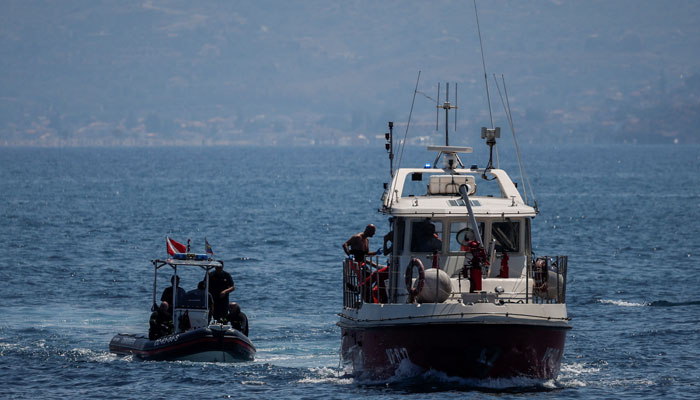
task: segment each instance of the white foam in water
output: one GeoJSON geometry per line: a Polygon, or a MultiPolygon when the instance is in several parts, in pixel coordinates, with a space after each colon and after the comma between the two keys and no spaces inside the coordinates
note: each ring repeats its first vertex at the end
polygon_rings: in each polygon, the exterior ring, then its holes
{"type": "Polygon", "coordinates": [[[600,368],[594,367],[587,367],[582,363],[574,363],[570,364],[562,364],[561,368],[561,372],[566,374],[577,375],[575,376],[594,373],[600,372],[600,368]]]}
{"type": "Polygon", "coordinates": [[[314,376],[308,376],[299,380],[298,383],[307,383],[311,384],[322,383],[329,383],[345,385],[353,383],[353,379],[344,374],[340,374],[338,370],[333,368],[327,367],[317,367],[315,368],[310,368],[309,371],[314,376]]]}
{"type": "Polygon", "coordinates": [[[554,389],[560,387],[554,380],[546,380],[524,377],[502,378],[485,378],[481,379],[475,378],[465,378],[449,376],[442,372],[433,370],[429,370],[423,375],[427,379],[458,386],[465,386],[485,389],[498,390],[503,390],[516,388],[539,387],[550,389],[554,389]]]}
{"type": "Polygon", "coordinates": [[[405,379],[423,374],[424,370],[420,367],[411,362],[409,359],[402,359],[399,365],[396,369],[394,374],[391,380],[401,381],[405,379]]]}
{"type": "Polygon", "coordinates": [[[611,300],[601,299],[597,301],[602,304],[610,304],[619,306],[624,307],[641,307],[646,306],[649,304],[647,303],[640,303],[630,302],[619,300],[611,300]]]}
{"type": "Polygon", "coordinates": [[[242,381],[241,384],[244,385],[261,386],[265,385],[266,383],[262,381],[242,381]]]}
{"type": "Polygon", "coordinates": [[[599,373],[601,368],[597,367],[587,367],[582,363],[563,363],[561,366],[561,371],[558,380],[559,387],[586,387],[587,375],[599,373]]]}

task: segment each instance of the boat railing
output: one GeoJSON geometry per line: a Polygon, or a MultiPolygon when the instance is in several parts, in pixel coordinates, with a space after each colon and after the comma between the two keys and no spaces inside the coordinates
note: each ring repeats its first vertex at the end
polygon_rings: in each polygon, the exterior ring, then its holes
{"type": "Polygon", "coordinates": [[[568,256],[557,256],[551,257],[547,256],[545,257],[538,257],[532,264],[532,276],[534,283],[532,294],[532,302],[540,304],[564,304],[566,301],[566,282],[568,262],[568,256]]]}
{"type": "Polygon", "coordinates": [[[375,303],[386,302],[386,291],[384,284],[380,284],[380,280],[387,277],[378,271],[384,266],[379,264],[379,257],[367,258],[365,262],[359,263],[349,256],[343,262],[343,306],[346,308],[358,308],[364,303],[375,303]],[[384,293],[380,293],[381,289],[385,291],[384,293]]]}
{"type": "Polygon", "coordinates": [[[349,257],[343,261],[343,304],[344,308],[359,308],[361,304],[361,294],[359,288],[359,264],[349,257]]]}

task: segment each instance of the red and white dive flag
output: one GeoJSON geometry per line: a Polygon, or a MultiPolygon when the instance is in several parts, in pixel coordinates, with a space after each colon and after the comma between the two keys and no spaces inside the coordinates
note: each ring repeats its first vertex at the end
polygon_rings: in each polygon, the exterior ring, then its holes
{"type": "Polygon", "coordinates": [[[186,253],[187,250],[186,246],[174,240],[173,240],[166,236],[166,241],[167,251],[169,255],[173,255],[177,253],[186,253]]]}

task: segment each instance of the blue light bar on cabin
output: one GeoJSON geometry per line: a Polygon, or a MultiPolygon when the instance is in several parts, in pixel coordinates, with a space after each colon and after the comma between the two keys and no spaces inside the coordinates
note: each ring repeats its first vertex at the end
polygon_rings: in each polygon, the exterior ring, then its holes
{"type": "Polygon", "coordinates": [[[185,253],[175,253],[172,257],[173,259],[178,260],[188,260],[205,261],[210,260],[210,259],[209,255],[205,254],[185,253]]]}
{"type": "Polygon", "coordinates": [[[426,163],[424,166],[425,169],[430,169],[431,167],[431,163],[426,163]]]}

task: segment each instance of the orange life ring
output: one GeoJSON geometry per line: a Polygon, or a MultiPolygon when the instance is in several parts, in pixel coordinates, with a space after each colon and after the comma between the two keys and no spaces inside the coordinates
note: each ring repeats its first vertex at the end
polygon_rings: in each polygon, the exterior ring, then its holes
{"type": "Polygon", "coordinates": [[[425,277],[424,267],[420,259],[416,258],[412,258],[407,267],[405,273],[405,282],[406,288],[410,296],[410,302],[413,302],[415,298],[419,295],[422,290],[424,285],[425,277]],[[418,271],[417,286],[414,288],[412,284],[413,282],[413,267],[417,267],[418,271]]]}

